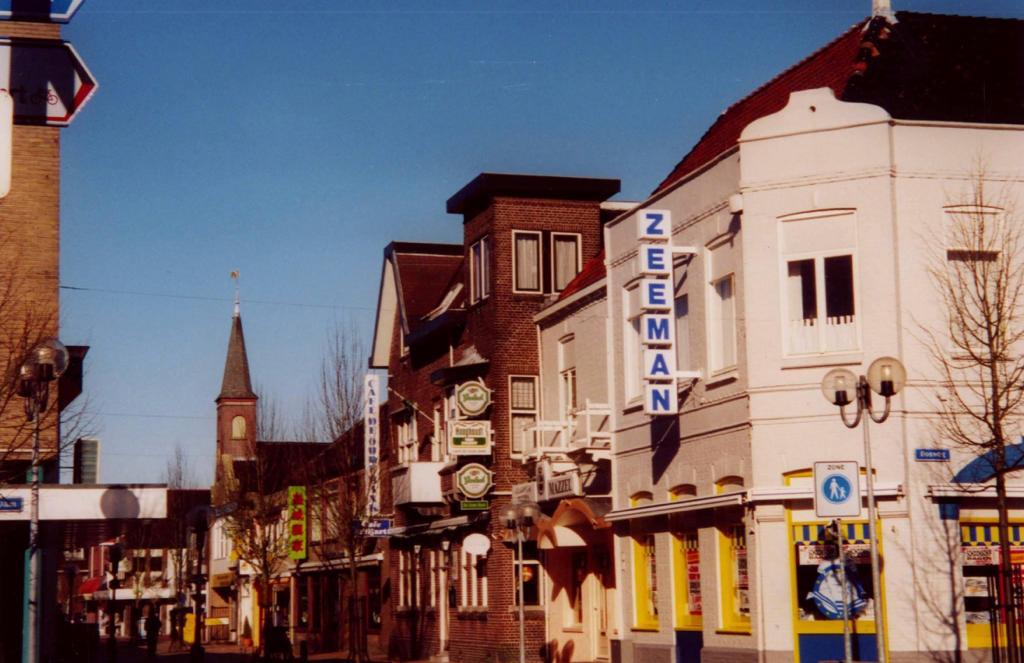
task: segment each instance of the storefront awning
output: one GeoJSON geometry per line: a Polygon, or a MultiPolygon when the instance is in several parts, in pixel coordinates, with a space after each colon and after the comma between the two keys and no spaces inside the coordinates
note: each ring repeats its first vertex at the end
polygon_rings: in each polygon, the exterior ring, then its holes
{"type": "MultiPolygon", "coordinates": [[[[769,503],[802,500],[813,500],[813,487],[773,486],[771,487],[757,487],[743,491],[650,504],[611,511],[603,517],[606,521],[613,522],[672,514],[750,504],[769,503]]],[[[876,482],[874,489],[876,498],[893,498],[902,495],[902,485],[898,483],[886,483],[876,482]]],[[[866,489],[862,478],[862,495],[866,496],[866,489]]]]}
{"type": "Polygon", "coordinates": [[[438,535],[444,532],[461,528],[488,518],[490,513],[485,511],[473,517],[466,515],[441,519],[427,523],[421,523],[405,526],[392,528],[390,532],[390,538],[405,538],[417,535],[438,535]]]}
{"type": "Polygon", "coordinates": [[[573,547],[585,547],[592,544],[588,535],[590,531],[610,528],[610,523],[603,517],[609,510],[608,504],[585,498],[569,498],[561,501],[552,516],[539,521],[536,528],[537,534],[536,539],[540,549],[547,549],[573,547]]]}

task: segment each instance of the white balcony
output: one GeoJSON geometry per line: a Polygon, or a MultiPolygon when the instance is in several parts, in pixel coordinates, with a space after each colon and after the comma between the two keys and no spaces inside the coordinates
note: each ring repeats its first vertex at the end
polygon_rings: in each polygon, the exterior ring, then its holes
{"type": "Polygon", "coordinates": [[[801,354],[855,350],[858,346],[856,319],[854,315],[824,317],[824,324],[817,318],[803,318],[790,321],[789,332],[789,348],[790,354],[801,354]]]}
{"type": "Polygon", "coordinates": [[[569,459],[581,454],[588,455],[594,460],[610,459],[611,449],[611,408],[606,404],[593,403],[588,399],[582,409],[578,409],[566,421],[540,421],[523,431],[522,446],[525,460],[535,461],[548,456],[554,460],[569,459]]]}
{"type": "Polygon", "coordinates": [[[396,506],[411,504],[443,504],[444,500],[442,496],[440,470],[445,466],[445,462],[411,462],[392,469],[392,487],[393,501],[396,506]]]}

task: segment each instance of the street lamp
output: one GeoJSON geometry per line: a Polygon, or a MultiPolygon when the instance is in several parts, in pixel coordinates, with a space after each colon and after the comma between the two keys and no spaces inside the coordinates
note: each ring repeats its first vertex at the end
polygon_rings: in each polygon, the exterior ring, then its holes
{"type": "Polygon", "coordinates": [[[47,407],[49,392],[49,383],[60,377],[68,367],[69,353],[65,346],[55,338],[47,338],[31,349],[19,368],[16,387],[18,395],[24,398],[26,421],[34,422],[33,443],[31,461],[31,494],[29,544],[29,589],[28,612],[26,622],[25,663],[37,663],[39,659],[39,608],[41,592],[41,558],[39,546],[39,500],[40,478],[39,458],[40,450],[40,419],[47,407]]]}
{"type": "MultiPolygon", "coordinates": [[[[503,508],[501,512],[501,520],[504,526],[514,535],[517,546],[517,558],[519,562],[518,577],[519,642],[520,656],[520,663],[525,663],[526,659],[525,648],[525,625],[523,563],[523,544],[530,530],[541,515],[540,507],[536,504],[531,502],[511,504],[503,508]]],[[[515,572],[515,563],[513,567],[515,572]]]]}
{"type": "Polygon", "coordinates": [[[196,562],[195,573],[191,579],[194,585],[193,604],[193,640],[190,650],[190,661],[202,661],[205,655],[205,651],[202,645],[202,633],[204,608],[200,609],[200,604],[205,602],[203,587],[205,578],[203,573],[205,540],[209,524],[209,510],[205,507],[195,507],[187,515],[188,524],[193,536],[194,545],[196,552],[196,562]]]}
{"type": "Polygon", "coordinates": [[[863,421],[863,438],[868,505],[870,551],[876,641],[878,660],[884,663],[888,660],[883,627],[883,598],[881,592],[877,540],[876,505],[868,419],[879,424],[886,421],[890,413],[891,398],[902,389],[906,382],[906,370],[898,360],[892,357],[881,357],[870,364],[866,375],[857,376],[852,371],[840,368],[834,369],[825,375],[821,385],[824,396],[830,402],[839,407],[841,420],[849,428],[855,428],[863,421]],[[884,412],[877,416],[871,409],[871,391],[885,398],[884,412]],[[845,407],[855,402],[856,413],[852,421],[847,419],[845,407]],[[862,418],[866,411],[869,418],[862,418]]]}

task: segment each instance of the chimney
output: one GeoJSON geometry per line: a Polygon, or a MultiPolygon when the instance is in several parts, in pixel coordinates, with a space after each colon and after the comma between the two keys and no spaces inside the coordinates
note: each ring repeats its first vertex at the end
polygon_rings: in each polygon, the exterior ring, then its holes
{"type": "Polygon", "coordinates": [[[890,0],[872,0],[872,17],[883,17],[889,21],[894,23],[896,21],[895,14],[891,6],[890,0]]]}

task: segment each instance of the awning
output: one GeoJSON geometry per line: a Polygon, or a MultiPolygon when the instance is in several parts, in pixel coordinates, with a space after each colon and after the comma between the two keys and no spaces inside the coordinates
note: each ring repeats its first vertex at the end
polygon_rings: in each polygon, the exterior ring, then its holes
{"type": "MultiPolygon", "coordinates": [[[[604,516],[605,520],[613,522],[672,514],[750,504],[769,503],[803,500],[813,500],[813,487],[773,486],[771,487],[757,487],[743,491],[650,504],[611,511],[604,516]]],[[[882,483],[876,482],[874,488],[876,498],[894,498],[903,494],[902,484],[896,483],[882,483]]],[[[865,499],[867,494],[865,480],[861,477],[861,494],[865,499]]]]}
{"type": "Polygon", "coordinates": [[[605,515],[604,519],[609,522],[613,522],[671,514],[741,505],[745,502],[746,492],[734,492],[721,495],[707,496],[662,503],[647,504],[640,506],[612,511],[605,515]]]}
{"type": "Polygon", "coordinates": [[[571,498],[562,500],[550,518],[541,519],[536,526],[536,538],[540,549],[547,549],[573,547],[586,547],[593,542],[588,541],[590,532],[609,528],[610,524],[603,516],[610,510],[608,504],[585,498],[571,498]]]}
{"type": "Polygon", "coordinates": [[[430,522],[392,528],[390,532],[391,538],[406,538],[418,535],[439,535],[448,531],[452,531],[489,518],[489,512],[480,512],[479,514],[459,516],[441,519],[430,522]]]}

